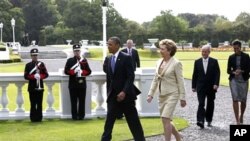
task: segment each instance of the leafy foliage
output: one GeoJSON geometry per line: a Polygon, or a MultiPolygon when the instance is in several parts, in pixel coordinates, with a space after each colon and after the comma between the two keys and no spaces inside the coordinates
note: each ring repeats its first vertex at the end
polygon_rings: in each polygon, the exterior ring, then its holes
{"type": "MultiPolygon", "coordinates": [[[[24,35],[28,35],[29,41],[36,40],[40,45],[53,44],[65,44],[67,39],[73,40],[73,43],[79,42],[80,40],[87,39],[92,43],[97,41],[102,40],[102,13],[102,0],[20,0],[0,0],[0,22],[4,23],[3,39],[6,43],[12,41],[12,28],[10,23],[11,17],[16,20],[15,32],[16,40],[19,41],[24,40],[24,35]]],[[[147,38],[157,38],[160,40],[164,38],[170,38],[177,42],[181,40],[185,40],[188,42],[200,41],[205,40],[212,42],[213,40],[215,47],[217,42],[231,41],[237,38],[246,42],[250,39],[250,14],[246,12],[243,12],[239,14],[235,21],[232,22],[222,15],[217,15],[184,13],[178,14],[177,16],[173,15],[171,10],[167,10],[163,11],[151,21],[142,24],[123,18],[121,14],[115,9],[111,2],[107,7],[107,38],[111,36],[118,36],[124,44],[128,38],[132,38],[137,45],[142,46],[144,42],[148,42],[147,38]]]]}

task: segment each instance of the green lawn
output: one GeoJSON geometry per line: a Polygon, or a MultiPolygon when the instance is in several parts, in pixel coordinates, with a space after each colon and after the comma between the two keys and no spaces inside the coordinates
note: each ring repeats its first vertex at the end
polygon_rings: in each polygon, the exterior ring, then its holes
{"type": "MultiPolygon", "coordinates": [[[[0,121],[0,134],[1,132],[0,140],[3,141],[96,141],[100,140],[102,134],[105,121],[104,119],[89,119],[81,121],[64,120],[58,119],[51,120],[45,120],[40,123],[32,123],[28,120],[18,121],[0,121]]],[[[144,130],[145,136],[150,136],[164,133],[160,118],[141,118],[141,122],[144,130]]],[[[125,120],[117,120],[113,130],[113,140],[118,141],[132,139],[132,136],[125,120]]],[[[175,117],[174,122],[176,126],[179,130],[186,128],[188,125],[187,121],[175,117]]]]}
{"type": "Polygon", "coordinates": [[[0,64],[0,73],[7,73],[20,72],[24,72],[25,65],[22,61],[21,63],[16,63],[4,64],[0,64]]]}

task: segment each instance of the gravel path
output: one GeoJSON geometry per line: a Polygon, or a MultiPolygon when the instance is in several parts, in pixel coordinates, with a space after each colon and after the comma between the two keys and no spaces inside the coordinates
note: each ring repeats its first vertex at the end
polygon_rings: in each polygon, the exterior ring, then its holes
{"type": "MultiPolygon", "coordinates": [[[[231,95],[229,87],[221,86],[220,87],[216,95],[215,106],[214,116],[212,124],[214,124],[212,128],[205,127],[202,131],[199,127],[196,126],[196,114],[198,106],[198,102],[196,94],[191,91],[191,81],[189,80],[185,80],[186,89],[187,95],[186,94],[187,105],[185,108],[181,108],[178,104],[174,114],[178,117],[186,118],[185,119],[189,121],[190,126],[180,132],[184,136],[183,141],[229,141],[229,125],[231,124],[235,124],[235,120],[232,106],[232,102],[231,95]]],[[[247,102],[247,106],[244,117],[244,123],[246,124],[250,124],[250,103],[248,102],[247,102]]],[[[160,136],[156,136],[147,138],[147,141],[164,141],[164,136],[162,135],[158,135],[160,136]]],[[[248,101],[249,101],[249,95],[248,97],[248,101]]]]}

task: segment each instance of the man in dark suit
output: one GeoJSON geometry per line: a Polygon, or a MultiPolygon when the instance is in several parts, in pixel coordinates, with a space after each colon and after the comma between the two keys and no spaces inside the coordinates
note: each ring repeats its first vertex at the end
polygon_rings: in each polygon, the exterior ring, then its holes
{"type": "Polygon", "coordinates": [[[209,57],[211,46],[209,45],[204,45],[202,48],[202,55],[201,59],[195,60],[193,73],[192,80],[192,91],[197,93],[199,105],[198,104],[197,119],[197,124],[200,128],[204,129],[204,122],[205,118],[208,123],[208,127],[212,127],[211,123],[213,118],[214,108],[215,93],[216,93],[219,86],[220,74],[220,70],[219,65],[217,60],[211,57],[209,57]],[[207,97],[207,102],[206,109],[204,108],[205,106],[205,100],[207,97]]]}
{"type": "Polygon", "coordinates": [[[137,67],[140,68],[140,60],[139,55],[137,50],[133,48],[133,40],[129,39],[127,41],[127,47],[123,49],[122,48],[122,52],[124,52],[130,55],[132,58],[134,70],[135,71],[137,67]]]}
{"type": "Polygon", "coordinates": [[[104,128],[104,132],[101,139],[103,141],[110,141],[112,138],[112,130],[118,113],[122,112],[125,116],[130,130],[133,136],[135,141],[145,141],[143,130],[139,119],[137,110],[135,106],[135,102],[137,95],[141,93],[133,84],[135,75],[134,74],[132,62],[132,57],[127,54],[119,51],[120,45],[121,45],[119,37],[111,37],[108,41],[108,46],[109,52],[113,54],[112,56],[106,58],[104,62],[104,71],[107,75],[107,115],[105,124],[104,128]]]}

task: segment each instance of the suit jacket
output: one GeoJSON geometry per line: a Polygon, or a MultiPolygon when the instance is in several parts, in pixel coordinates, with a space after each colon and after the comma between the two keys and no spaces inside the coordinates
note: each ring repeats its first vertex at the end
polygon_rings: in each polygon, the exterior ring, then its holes
{"type": "MultiPolygon", "coordinates": [[[[139,52],[135,49],[133,47],[131,51],[132,53],[131,58],[132,56],[134,70],[136,70],[136,67],[138,67],[139,69],[140,65],[140,59],[138,53],[139,52]]],[[[125,48],[120,51],[127,53],[128,53],[128,52],[127,48],[125,48]]]]}
{"type": "Polygon", "coordinates": [[[136,100],[136,96],[141,93],[134,85],[134,78],[135,76],[133,67],[132,63],[132,59],[128,54],[121,52],[119,52],[115,65],[114,73],[113,71],[112,73],[111,64],[111,56],[106,57],[103,66],[103,70],[106,74],[107,84],[107,102],[109,102],[112,100],[116,100],[117,95],[122,91],[124,91],[126,95],[124,100],[121,102],[127,102],[136,100]]]}
{"type": "Polygon", "coordinates": [[[209,57],[206,74],[205,73],[203,66],[203,62],[202,58],[195,60],[194,65],[194,67],[192,79],[192,88],[197,90],[197,92],[200,92],[201,90],[210,91],[214,91],[213,87],[214,85],[218,85],[219,87],[220,75],[220,70],[218,62],[216,59],[209,57]]]}
{"type": "Polygon", "coordinates": [[[185,94],[184,79],[182,73],[182,63],[173,57],[172,56],[168,63],[163,69],[162,73],[159,74],[158,71],[160,67],[163,60],[163,59],[158,60],[156,68],[156,72],[150,88],[148,96],[149,95],[154,96],[158,88],[160,87],[160,95],[164,95],[168,94],[177,93],[180,95],[180,99],[183,100],[185,100],[185,94]]]}
{"type": "MultiPolygon", "coordinates": [[[[244,80],[247,81],[249,78],[250,64],[249,55],[243,52],[242,51],[240,55],[241,57],[241,65],[240,63],[241,70],[245,71],[242,74],[244,80]]],[[[237,69],[236,66],[236,56],[237,55],[233,54],[229,56],[228,61],[227,68],[227,72],[229,75],[229,80],[233,80],[231,79],[233,78],[236,76],[232,73],[237,69]]]]}

